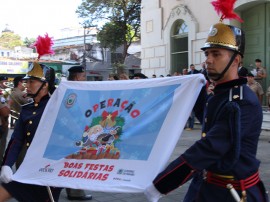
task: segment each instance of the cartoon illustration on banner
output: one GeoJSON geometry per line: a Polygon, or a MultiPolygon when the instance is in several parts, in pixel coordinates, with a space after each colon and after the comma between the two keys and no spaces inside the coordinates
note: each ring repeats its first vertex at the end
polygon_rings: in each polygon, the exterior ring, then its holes
{"type": "Polygon", "coordinates": [[[115,147],[116,141],[121,141],[122,127],[124,124],[124,117],[117,117],[119,111],[115,111],[110,113],[105,110],[102,112],[102,116],[93,118],[92,122],[89,126],[87,125],[82,135],[82,140],[76,141],[76,146],[81,147],[80,151],[67,157],[69,159],[118,159],[120,156],[120,151],[115,147]]]}
{"type": "Polygon", "coordinates": [[[87,160],[108,159],[122,159],[147,160],[150,154],[163,122],[170,108],[172,101],[172,95],[177,85],[153,88],[147,88],[119,91],[105,91],[102,97],[94,96],[97,92],[76,91],[70,90],[66,92],[58,114],[62,114],[56,118],[56,120],[51,137],[44,156],[51,159],[59,159],[63,158],[70,159],[83,159],[87,160]],[[156,99],[152,99],[156,94],[160,94],[160,92],[164,92],[156,99]],[[141,134],[147,134],[144,138],[141,134]]]}

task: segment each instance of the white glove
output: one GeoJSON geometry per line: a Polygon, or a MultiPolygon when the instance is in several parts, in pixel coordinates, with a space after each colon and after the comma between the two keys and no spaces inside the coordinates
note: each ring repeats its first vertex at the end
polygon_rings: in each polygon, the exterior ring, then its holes
{"type": "Polygon", "coordinates": [[[7,100],[3,97],[1,97],[0,100],[3,105],[6,101],[7,100]]]}
{"type": "Polygon", "coordinates": [[[2,166],[0,178],[0,182],[1,181],[5,183],[8,183],[12,181],[13,172],[11,168],[8,166],[2,166]]]}
{"type": "Polygon", "coordinates": [[[157,190],[153,184],[151,184],[151,185],[147,187],[144,191],[144,193],[149,202],[158,202],[158,201],[162,196],[162,194],[157,190]]]}

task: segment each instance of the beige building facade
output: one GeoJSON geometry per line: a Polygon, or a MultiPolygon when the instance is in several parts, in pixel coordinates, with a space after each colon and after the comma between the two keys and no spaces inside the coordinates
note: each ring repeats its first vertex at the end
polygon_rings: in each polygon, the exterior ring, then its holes
{"type": "MultiPolygon", "coordinates": [[[[211,0],[142,0],[141,21],[141,31],[142,59],[141,64],[142,72],[151,78],[152,74],[161,75],[173,74],[175,72],[181,72],[183,68],[188,68],[190,64],[195,64],[196,69],[201,69],[201,64],[205,59],[204,53],[199,49],[203,46],[211,26],[219,21],[219,17],[211,4],[211,0]]],[[[246,53],[243,61],[245,66],[250,70],[254,67],[256,58],[260,58],[267,69],[269,77],[270,55],[270,0],[237,0],[235,6],[235,10],[245,22],[243,23],[233,20],[224,20],[223,23],[239,26],[246,32],[246,53]]],[[[269,81],[265,81],[265,85],[269,85],[269,81]]]]}

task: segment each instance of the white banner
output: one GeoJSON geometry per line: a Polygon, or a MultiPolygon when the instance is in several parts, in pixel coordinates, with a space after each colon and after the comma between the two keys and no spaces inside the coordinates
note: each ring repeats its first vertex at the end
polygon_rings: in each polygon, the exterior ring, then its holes
{"type": "Polygon", "coordinates": [[[20,168],[14,175],[14,180],[26,183],[108,192],[142,192],[165,166],[180,136],[205,80],[202,74],[163,78],[117,81],[83,82],[63,81],[53,95],[47,105],[32,143],[20,168]]]}

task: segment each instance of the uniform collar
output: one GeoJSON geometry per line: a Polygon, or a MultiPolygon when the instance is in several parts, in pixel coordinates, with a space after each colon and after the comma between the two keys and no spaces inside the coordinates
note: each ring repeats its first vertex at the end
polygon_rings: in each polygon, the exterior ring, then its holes
{"type": "Polygon", "coordinates": [[[241,78],[237,79],[229,81],[222,83],[219,84],[215,86],[214,91],[215,94],[221,92],[221,91],[229,89],[235,86],[243,85],[247,83],[247,79],[245,78],[241,78]]]}
{"type": "MultiPolygon", "coordinates": [[[[40,103],[49,99],[50,98],[49,94],[45,95],[40,99],[41,100],[37,103],[40,103]]],[[[35,101],[35,103],[36,103],[36,102],[35,101]]]]}

